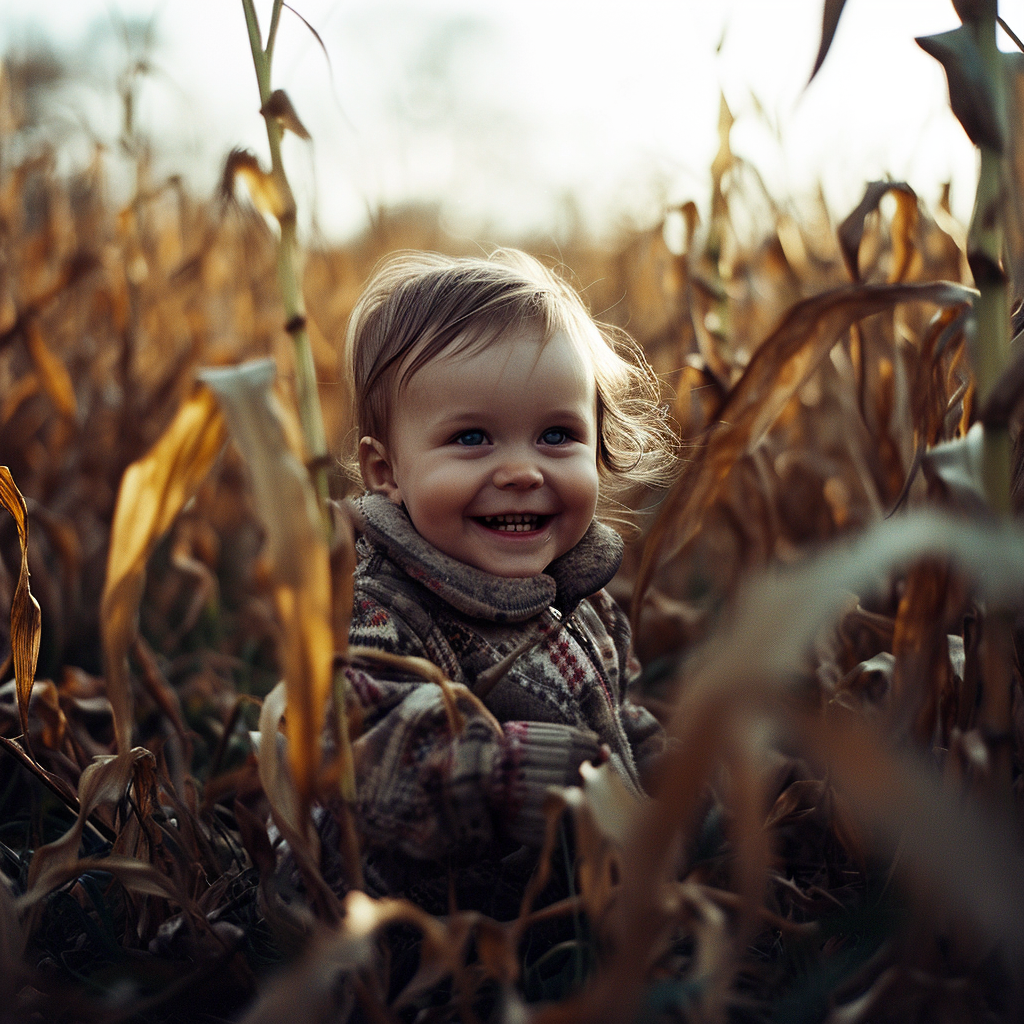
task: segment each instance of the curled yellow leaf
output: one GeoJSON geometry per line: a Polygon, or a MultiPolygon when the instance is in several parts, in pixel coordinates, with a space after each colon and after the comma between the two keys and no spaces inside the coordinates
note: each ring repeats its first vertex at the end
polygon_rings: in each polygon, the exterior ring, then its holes
{"type": "Polygon", "coordinates": [[[135,631],[135,618],[144,583],[146,564],[151,552],[207,475],[226,438],[225,427],[214,396],[203,386],[186,402],[150,451],[127,469],[122,480],[115,509],[101,610],[104,658],[108,692],[113,710],[118,751],[129,750],[132,721],[132,701],[126,663],[127,652],[135,631]]]}
{"type": "Polygon", "coordinates": [[[20,721],[25,744],[29,746],[28,705],[33,685],[41,638],[41,610],[30,590],[28,560],[28,523],[26,502],[14,482],[8,467],[0,465],[0,501],[14,517],[17,527],[21,552],[21,564],[11,609],[11,643],[20,721]]]}

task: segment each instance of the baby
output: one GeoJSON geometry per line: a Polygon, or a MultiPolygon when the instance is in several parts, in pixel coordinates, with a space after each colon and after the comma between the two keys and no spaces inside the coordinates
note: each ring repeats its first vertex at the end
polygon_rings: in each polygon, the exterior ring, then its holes
{"type": "Polygon", "coordinates": [[[363,728],[355,744],[360,819],[368,848],[367,881],[371,889],[410,896],[436,914],[446,912],[451,884],[458,904],[499,916],[516,911],[524,857],[515,850],[538,847],[544,835],[543,803],[548,787],[578,784],[580,763],[608,760],[632,791],[664,741],[657,720],[627,697],[638,671],[626,618],[603,589],[619,568],[623,544],[604,522],[623,489],[664,479],[673,458],[673,437],[660,410],[656,377],[633,344],[596,325],[571,287],[524,253],[501,249],[488,259],[404,253],[376,272],[351,316],[346,353],[354,388],[359,470],[368,493],[355,503],[362,522],[350,643],[428,659],[482,700],[458,699],[465,725],[453,731],[441,689],[418,676],[368,660],[348,669],[352,697],[362,706],[363,728]]]}

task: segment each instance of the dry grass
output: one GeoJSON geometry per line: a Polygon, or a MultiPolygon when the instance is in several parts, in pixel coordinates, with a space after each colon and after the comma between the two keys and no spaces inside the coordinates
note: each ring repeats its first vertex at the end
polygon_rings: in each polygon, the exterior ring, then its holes
{"type": "MultiPolygon", "coordinates": [[[[353,1005],[365,1020],[706,1021],[983,1021],[1020,1019],[1024,960],[1021,760],[1024,720],[1019,664],[1024,534],[985,515],[972,482],[968,429],[977,416],[965,338],[966,262],[946,210],[927,211],[906,188],[869,187],[864,207],[836,230],[821,209],[799,216],[757,193],[750,171],[731,158],[726,130],[716,167],[714,218],[700,230],[690,207],[687,251],[669,253],[659,224],[603,249],[575,239],[560,254],[598,312],[631,330],[664,377],[683,439],[679,480],[667,494],[637,496],[652,508],[615,589],[636,620],[646,698],[675,738],[649,805],[633,807],[603,770],[553,800],[546,864],[563,858],[555,816],[567,807],[575,829],[577,895],[568,904],[531,910],[536,879],[517,922],[494,922],[466,909],[440,920],[403,901],[373,901],[358,891],[358,823],[341,819],[340,864],[320,860],[306,801],[345,789],[345,715],[328,721],[339,757],[326,766],[294,742],[291,772],[268,742],[253,750],[249,729],[275,735],[286,704],[278,673],[289,679],[290,730],[318,729],[330,705],[321,679],[324,652],[344,645],[348,545],[308,553],[308,572],[289,578],[267,489],[293,466],[288,427],[292,352],[275,294],[273,243],[262,221],[235,207],[194,199],[173,182],[145,188],[121,211],[107,201],[102,159],[70,180],[55,175],[47,153],[0,166],[0,460],[8,466],[0,531],[0,607],[13,609],[0,690],[0,996],[3,1019],[32,1021],[341,1020],[353,1005]],[[226,419],[240,446],[220,446],[225,426],[197,371],[262,355],[274,359],[281,385],[243,400],[250,426],[226,419]],[[409,934],[422,935],[420,967],[402,998],[387,992],[386,949],[397,958],[409,934]],[[755,241],[737,238],[732,226],[742,203],[758,206],[766,228],[755,241]],[[296,872],[276,872],[269,818],[292,843],[296,872]],[[554,917],[569,923],[571,939],[538,953],[538,928],[554,917]],[[37,631],[20,569],[24,549],[41,615],[37,631]]],[[[379,256],[397,247],[452,248],[428,214],[388,213],[349,246],[309,254],[304,288],[328,437],[343,438],[346,412],[334,348],[362,282],[379,256]]],[[[1008,415],[1020,392],[1010,370],[1008,415]]]]}

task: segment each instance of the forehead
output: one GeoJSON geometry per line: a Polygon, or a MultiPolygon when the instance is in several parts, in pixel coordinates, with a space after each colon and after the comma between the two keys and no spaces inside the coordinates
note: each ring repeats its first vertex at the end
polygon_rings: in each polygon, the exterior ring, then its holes
{"type": "MultiPolygon", "coordinates": [[[[458,338],[445,349],[422,362],[417,349],[408,354],[399,373],[399,393],[420,384],[446,377],[456,377],[464,381],[471,380],[482,386],[487,384],[535,387],[559,381],[592,391],[595,385],[593,368],[584,346],[575,340],[571,333],[559,328],[546,334],[542,324],[532,323],[501,332],[490,331],[478,337],[458,338]]],[[[450,393],[442,397],[455,397],[450,393]]]]}

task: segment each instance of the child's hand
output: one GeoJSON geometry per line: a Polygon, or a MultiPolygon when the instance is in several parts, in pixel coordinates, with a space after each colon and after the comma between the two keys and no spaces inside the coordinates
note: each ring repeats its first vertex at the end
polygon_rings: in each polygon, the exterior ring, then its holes
{"type": "Polygon", "coordinates": [[[580,769],[583,763],[588,762],[596,768],[601,766],[610,760],[611,752],[608,743],[600,743],[596,748],[593,755],[583,759],[577,769],[577,778],[571,785],[580,786],[583,782],[583,777],[580,769]]]}

